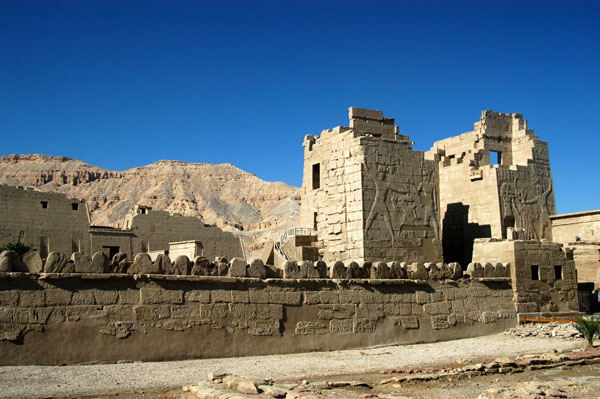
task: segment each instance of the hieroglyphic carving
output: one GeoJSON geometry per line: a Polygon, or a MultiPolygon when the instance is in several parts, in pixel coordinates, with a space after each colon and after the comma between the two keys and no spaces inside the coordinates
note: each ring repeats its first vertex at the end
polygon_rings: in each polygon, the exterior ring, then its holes
{"type": "Polygon", "coordinates": [[[521,169],[516,171],[501,169],[498,173],[498,178],[500,185],[501,209],[503,220],[513,219],[515,229],[523,235],[522,239],[550,239],[550,222],[549,215],[555,213],[554,202],[549,200],[553,197],[553,185],[549,170],[544,168],[538,168],[534,171],[521,169]],[[533,185],[527,184],[533,180],[533,185]],[[532,172],[534,176],[529,176],[532,172]]]}

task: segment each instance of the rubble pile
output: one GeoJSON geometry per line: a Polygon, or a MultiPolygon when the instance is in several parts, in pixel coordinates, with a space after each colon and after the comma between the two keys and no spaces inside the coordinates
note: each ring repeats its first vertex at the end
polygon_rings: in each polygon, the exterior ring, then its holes
{"type": "Polygon", "coordinates": [[[521,337],[536,337],[559,338],[570,340],[574,339],[583,338],[583,336],[575,327],[573,323],[562,323],[553,322],[549,323],[532,323],[520,325],[514,328],[508,330],[503,334],[521,337]]]}

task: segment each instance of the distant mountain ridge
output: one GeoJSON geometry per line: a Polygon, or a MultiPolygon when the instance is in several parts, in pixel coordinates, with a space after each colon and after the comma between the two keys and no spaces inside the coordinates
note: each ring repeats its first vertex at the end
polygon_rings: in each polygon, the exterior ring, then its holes
{"type": "Polygon", "coordinates": [[[69,157],[38,154],[15,154],[0,157],[0,184],[35,187],[42,191],[59,192],[74,198],[85,199],[89,207],[92,224],[118,227],[127,212],[136,204],[146,205],[158,210],[165,210],[187,216],[199,217],[206,222],[247,237],[248,250],[252,251],[261,248],[260,241],[274,238],[288,227],[295,226],[299,209],[300,189],[281,182],[267,182],[230,164],[188,163],[179,161],[161,160],[146,166],[138,167],[120,172],[103,169],[69,157]]]}

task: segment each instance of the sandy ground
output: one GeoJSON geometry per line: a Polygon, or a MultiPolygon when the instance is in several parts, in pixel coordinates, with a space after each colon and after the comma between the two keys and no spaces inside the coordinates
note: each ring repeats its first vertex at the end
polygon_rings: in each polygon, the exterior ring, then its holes
{"type": "Polygon", "coordinates": [[[92,395],[131,392],[171,388],[195,383],[206,378],[208,371],[216,371],[281,381],[322,376],[376,372],[393,368],[431,367],[449,365],[461,361],[472,361],[546,352],[554,350],[562,351],[584,347],[583,339],[569,340],[531,337],[523,338],[500,334],[431,344],[384,346],[364,349],[284,355],[161,362],[65,366],[12,366],[0,367],[0,398],[44,398],[54,396],[92,395]]]}

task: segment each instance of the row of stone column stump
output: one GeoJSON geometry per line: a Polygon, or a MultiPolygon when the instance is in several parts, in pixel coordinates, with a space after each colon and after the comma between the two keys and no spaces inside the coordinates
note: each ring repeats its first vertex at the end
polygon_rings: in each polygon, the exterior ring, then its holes
{"type": "Polygon", "coordinates": [[[494,263],[470,263],[465,272],[459,263],[383,262],[371,262],[337,261],[327,264],[322,261],[286,261],[281,269],[265,264],[259,259],[255,259],[248,263],[242,258],[234,258],[230,261],[223,257],[219,257],[212,261],[204,257],[196,257],[193,261],[183,254],[172,261],[167,254],[159,254],[153,262],[147,253],[137,254],[131,263],[125,253],[118,253],[111,259],[102,252],[97,252],[90,258],[82,253],[74,252],[69,260],[62,252],[51,252],[44,262],[36,251],[30,251],[22,256],[13,251],[5,251],[0,254],[0,272],[55,273],[108,273],[186,275],[233,277],[302,279],[371,279],[456,280],[467,276],[475,278],[503,278],[510,277],[510,264],[494,263]]]}

